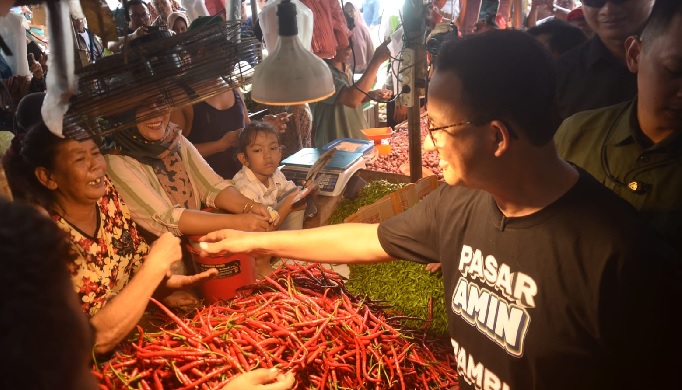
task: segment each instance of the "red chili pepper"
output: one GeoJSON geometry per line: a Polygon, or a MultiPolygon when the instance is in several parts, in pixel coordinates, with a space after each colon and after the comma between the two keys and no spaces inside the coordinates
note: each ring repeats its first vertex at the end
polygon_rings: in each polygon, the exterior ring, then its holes
{"type": "Polygon", "coordinates": [[[150,301],[154,303],[165,312],[168,317],[172,319],[182,329],[189,334],[196,337],[200,338],[196,332],[192,329],[183,321],[173,313],[169,309],[154,298],[150,298],[150,301]]]}
{"type": "Polygon", "coordinates": [[[308,365],[312,363],[322,352],[326,350],[326,346],[324,345],[322,345],[311,353],[310,353],[305,361],[308,365]]]}
{"type": "MultiPolygon", "coordinates": [[[[108,388],[123,388],[132,385],[142,386],[143,379],[156,390],[169,386],[177,388],[180,381],[186,387],[220,368],[227,370],[196,385],[192,388],[220,388],[239,372],[258,367],[269,367],[275,363],[296,373],[299,388],[325,388],[329,386],[359,389],[395,388],[403,384],[411,389],[427,388],[424,381],[431,377],[431,388],[457,385],[449,345],[428,350],[424,330],[409,328],[399,330],[402,319],[393,312],[389,318],[384,312],[384,304],[354,296],[348,293],[338,275],[318,267],[286,266],[268,280],[249,286],[248,290],[238,292],[236,299],[198,309],[189,319],[158,315],[155,319],[162,327],[158,333],[141,333],[134,342],[121,344],[121,353],[116,353],[110,364],[101,369],[100,384],[112,383],[108,388]],[[402,384],[397,374],[398,368],[402,376],[402,384]]],[[[429,346],[437,345],[428,340],[429,346]]]]}
{"type": "Polygon", "coordinates": [[[189,383],[185,383],[186,386],[183,387],[179,390],[188,390],[196,387],[203,383],[204,383],[228,370],[228,367],[220,367],[216,369],[197,380],[193,382],[189,383]]]}
{"type": "Polygon", "coordinates": [[[145,379],[141,379],[143,380],[140,380],[140,384],[143,390],[152,390],[151,387],[148,382],[145,379]]]}
{"type": "Polygon", "coordinates": [[[154,371],[152,376],[154,385],[155,386],[155,390],[164,390],[163,384],[162,383],[157,372],[155,371],[154,371]]]}

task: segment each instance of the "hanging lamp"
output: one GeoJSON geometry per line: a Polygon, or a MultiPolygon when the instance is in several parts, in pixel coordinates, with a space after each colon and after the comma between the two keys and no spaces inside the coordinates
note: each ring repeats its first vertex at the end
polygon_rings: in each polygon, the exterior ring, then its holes
{"type": "Polygon", "coordinates": [[[314,102],[324,99],[334,94],[335,90],[331,71],[324,61],[303,47],[297,36],[298,32],[296,14],[296,5],[289,0],[282,0],[277,7],[279,38],[273,52],[268,55],[255,69],[252,80],[251,98],[255,101],[270,105],[290,105],[314,102]]]}

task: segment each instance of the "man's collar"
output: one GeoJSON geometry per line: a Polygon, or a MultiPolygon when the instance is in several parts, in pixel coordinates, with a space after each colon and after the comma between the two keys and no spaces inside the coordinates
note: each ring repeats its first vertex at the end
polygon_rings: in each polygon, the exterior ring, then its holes
{"type": "Polygon", "coordinates": [[[614,145],[622,145],[630,143],[636,139],[635,135],[637,132],[641,132],[636,114],[637,98],[634,98],[628,103],[624,105],[618,115],[610,125],[610,127],[607,131],[613,132],[607,143],[614,145]]]}
{"type": "Polygon", "coordinates": [[[666,148],[670,154],[679,155],[682,153],[682,135],[676,133],[671,135],[661,142],[652,146],[647,144],[651,141],[645,141],[641,139],[645,137],[641,129],[637,115],[637,105],[638,97],[636,97],[624,106],[619,116],[615,118],[611,129],[613,133],[609,140],[609,144],[621,146],[635,142],[642,146],[645,149],[652,149],[666,148]]]}
{"type": "Polygon", "coordinates": [[[598,35],[595,34],[587,43],[587,48],[584,59],[586,64],[589,69],[594,66],[598,63],[602,61],[614,63],[618,63],[617,61],[609,51],[601,40],[598,35]]]}

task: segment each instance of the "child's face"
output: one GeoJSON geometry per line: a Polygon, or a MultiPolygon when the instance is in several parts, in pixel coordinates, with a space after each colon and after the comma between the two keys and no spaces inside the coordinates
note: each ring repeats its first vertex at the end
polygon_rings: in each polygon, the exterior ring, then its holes
{"type": "Polygon", "coordinates": [[[275,172],[279,165],[281,158],[281,147],[275,134],[262,132],[257,133],[253,143],[246,148],[246,158],[245,165],[250,168],[257,178],[263,183],[267,183],[268,178],[275,172]]]}

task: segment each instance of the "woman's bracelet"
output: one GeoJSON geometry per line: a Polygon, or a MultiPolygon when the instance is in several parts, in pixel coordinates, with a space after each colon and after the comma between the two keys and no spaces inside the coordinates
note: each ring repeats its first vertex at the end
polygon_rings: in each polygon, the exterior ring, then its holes
{"type": "Polygon", "coordinates": [[[253,200],[249,200],[245,205],[243,209],[242,213],[247,213],[251,211],[255,205],[257,203],[253,200]]]}

